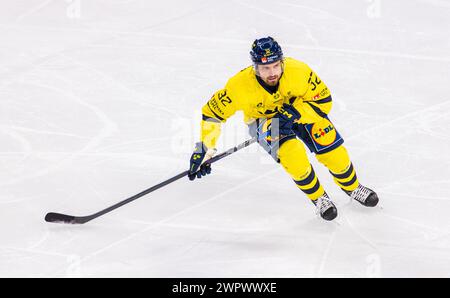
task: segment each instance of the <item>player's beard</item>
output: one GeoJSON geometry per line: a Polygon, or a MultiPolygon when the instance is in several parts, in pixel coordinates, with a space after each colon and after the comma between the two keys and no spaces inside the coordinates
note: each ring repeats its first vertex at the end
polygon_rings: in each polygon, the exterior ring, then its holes
{"type": "Polygon", "coordinates": [[[265,83],[270,86],[276,86],[278,84],[280,77],[281,76],[276,75],[274,76],[270,76],[266,78],[265,83]]]}

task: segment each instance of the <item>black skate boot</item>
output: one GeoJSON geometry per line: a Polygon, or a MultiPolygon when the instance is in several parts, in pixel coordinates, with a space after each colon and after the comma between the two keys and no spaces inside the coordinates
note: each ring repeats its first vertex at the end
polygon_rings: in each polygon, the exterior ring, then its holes
{"type": "Polygon", "coordinates": [[[323,194],[325,195],[323,195],[316,200],[311,200],[314,205],[316,206],[317,210],[317,211],[324,220],[330,221],[336,218],[337,216],[337,209],[333,202],[330,199],[326,193],[323,194]]]}
{"type": "Polygon", "coordinates": [[[357,201],[363,205],[367,207],[373,207],[377,205],[379,201],[379,199],[376,193],[372,190],[360,184],[359,184],[357,188],[353,191],[348,191],[344,190],[351,198],[357,201]]]}

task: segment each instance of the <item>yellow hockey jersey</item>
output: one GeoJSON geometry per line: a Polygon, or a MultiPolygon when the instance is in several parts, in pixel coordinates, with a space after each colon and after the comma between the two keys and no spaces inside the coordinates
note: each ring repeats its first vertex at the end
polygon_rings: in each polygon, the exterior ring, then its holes
{"type": "Polygon", "coordinates": [[[277,113],[277,109],[285,103],[291,104],[301,113],[300,123],[315,123],[330,112],[332,103],[330,91],[326,85],[308,65],[292,58],[285,58],[283,62],[283,73],[279,81],[279,86],[277,92],[271,94],[259,83],[253,66],[249,66],[230,78],[224,89],[217,91],[202,108],[203,119],[201,125],[201,139],[207,148],[214,148],[220,135],[221,123],[225,121],[237,111],[242,111],[244,115],[244,121],[249,124],[259,118],[271,118],[277,113]]]}

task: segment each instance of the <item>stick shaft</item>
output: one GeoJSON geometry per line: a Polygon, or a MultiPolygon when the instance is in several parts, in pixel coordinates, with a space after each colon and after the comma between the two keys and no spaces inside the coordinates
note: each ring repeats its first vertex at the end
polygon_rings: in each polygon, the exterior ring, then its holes
{"type": "MultiPolygon", "coordinates": [[[[111,206],[94,214],[87,216],[83,216],[79,217],[56,213],[47,213],[45,220],[49,222],[53,222],[76,223],[80,224],[87,222],[103,215],[112,211],[137,199],[154,191],[167,185],[188,175],[190,170],[187,170],[158,184],[151,187],[141,192],[111,206]]],[[[249,145],[257,141],[256,137],[244,142],[217,155],[205,162],[211,164],[227,156],[232,154],[237,151],[249,146],[249,145]]]]}

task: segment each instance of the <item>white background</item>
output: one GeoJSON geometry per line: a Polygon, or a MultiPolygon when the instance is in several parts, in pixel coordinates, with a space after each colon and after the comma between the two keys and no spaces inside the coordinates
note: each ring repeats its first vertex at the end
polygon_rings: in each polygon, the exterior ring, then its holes
{"type": "MultiPolygon", "coordinates": [[[[14,0],[0,3],[0,277],[325,277],[450,277],[450,143],[449,54],[450,2],[442,0],[256,1],[167,0],[160,1],[14,0]],[[368,209],[350,200],[333,182],[327,170],[311,156],[311,160],[322,183],[338,207],[339,215],[335,222],[325,222],[316,216],[314,207],[280,167],[254,145],[213,165],[213,175],[194,182],[183,179],[85,225],[73,226],[46,223],[43,216],[51,211],[85,216],[107,207],[187,169],[190,155],[199,134],[200,109],[213,92],[223,86],[229,77],[250,64],[248,53],[254,38],[272,35],[280,42],[286,55],[305,61],[315,70],[331,89],[334,101],[331,117],[344,138],[361,182],[377,191],[381,199],[379,207],[368,209]]],[[[219,151],[232,147],[248,138],[240,113],[224,125],[219,151]]]]}

